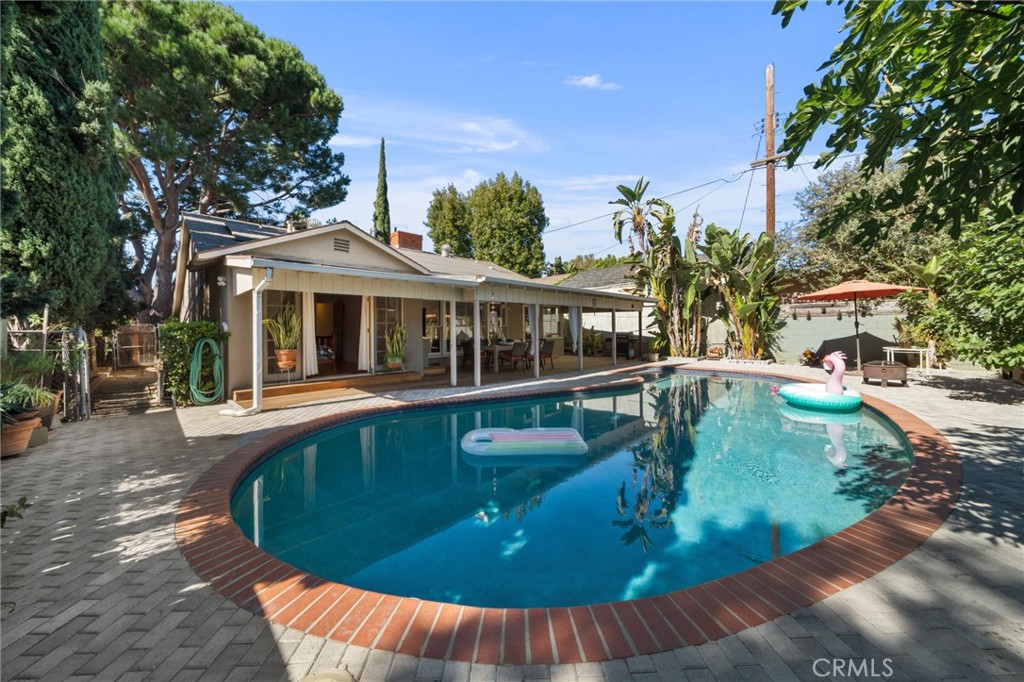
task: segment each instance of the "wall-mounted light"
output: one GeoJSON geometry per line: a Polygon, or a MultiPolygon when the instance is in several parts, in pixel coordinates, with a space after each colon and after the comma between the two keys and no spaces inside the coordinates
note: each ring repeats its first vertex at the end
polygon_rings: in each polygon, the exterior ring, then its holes
{"type": "Polygon", "coordinates": [[[839,320],[841,321],[843,316],[841,311],[840,310],[837,314],[837,320],[839,320]]]}
{"type": "Polygon", "coordinates": [[[821,313],[822,315],[826,315],[827,314],[826,307],[823,306],[821,309],[821,313]]]}
{"type": "Polygon", "coordinates": [[[216,278],[216,282],[218,287],[223,287],[227,286],[227,280],[226,276],[221,275],[216,278]]]}
{"type": "Polygon", "coordinates": [[[792,313],[792,319],[795,320],[798,318],[798,314],[796,310],[793,310],[792,313]]]}
{"type": "Polygon", "coordinates": [[[808,311],[806,315],[806,320],[809,321],[811,320],[811,314],[809,310],[808,311]]]}

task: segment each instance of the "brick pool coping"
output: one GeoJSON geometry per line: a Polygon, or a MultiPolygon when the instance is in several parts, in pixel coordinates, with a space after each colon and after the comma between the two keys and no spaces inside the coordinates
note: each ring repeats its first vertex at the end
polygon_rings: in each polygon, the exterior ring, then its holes
{"type": "MultiPolygon", "coordinates": [[[[597,661],[661,652],[718,639],[811,605],[864,580],[894,564],[930,537],[954,508],[960,493],[962,477],[959,459],[945,437],[912,413],[870,396],[864,396],[865,404],[885,415],[904,431],[914,453],[908,478],[890,500],[855,524],[810,546],[732,575],[660,596],[577,607],[513,609],[481,608],[387,595],[326,581],[304,572],[264,552],[246,538],[230,516],[230,499],[237,483],[260,462],[294,440],[334,426],[387,413],[538,396],[582,394],[628,386],[644,381],[637,377],[604,384],[544,390],[505,390],[498,397],[458,396],[354,410],[287,427],[236,450],[204,473],[179,504],[174,534],[180,550],[196,574],[229,600],[275,623],[317,636],[363,647],[429,658],[489,664],[552,664],[597,661]]],[[[717,376],[755,375],[789,381],[791,377],[757,369],[702,370],[717,376]]]]}

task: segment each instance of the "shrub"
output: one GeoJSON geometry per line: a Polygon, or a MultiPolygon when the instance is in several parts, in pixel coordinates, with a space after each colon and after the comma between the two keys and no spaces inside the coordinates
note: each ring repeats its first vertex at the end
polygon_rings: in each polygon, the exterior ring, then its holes
{"type": "MultiPolygon", "coordinates": [[[[217,323],[208,321],[192,322],[172,322],[164,322],[160,327],[160,353],[165,387],[171,394],[178,406],[191,404],[189,380],[193,350],[203,337],[209,337],[222,344],[230,335],[222,331],[217,323]]],[[[213,362],[211,355],[205,354],[203,362],[203,378],[212,373],[213,362]]]]}

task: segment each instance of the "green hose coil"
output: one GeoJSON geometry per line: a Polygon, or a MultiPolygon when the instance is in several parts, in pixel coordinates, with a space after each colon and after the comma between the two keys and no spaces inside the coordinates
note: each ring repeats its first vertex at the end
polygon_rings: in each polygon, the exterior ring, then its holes
{"type": "Polygon", "coordinates": [[[209,405],[220,401],[223,394],[223,369],[221,353],[219,345],[215,340],[209,337],[203,337],[197,344],[193,352],[190,373],[190,396],[193,403],[197,405],[209,405]],[[209,392],[203,392],[198,385],[201,379],[203,350],[204,346],[209,346],[213,356],[214,388],[209,392]]]}

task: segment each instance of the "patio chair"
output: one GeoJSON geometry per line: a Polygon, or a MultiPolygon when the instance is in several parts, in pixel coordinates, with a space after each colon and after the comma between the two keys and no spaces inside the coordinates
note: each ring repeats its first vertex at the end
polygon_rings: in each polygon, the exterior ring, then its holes
{"type": "MultiPolygon", "coordinates": [[[[542,370],[546,358],[550,363],[552,371],[554,368],[553,357],[554,339],[544,339],[541,343],[538,353],[542,370]]],[[[532,362],[534,359],[533,353],[526,352],[526,358],[528,362],[532,362]]]]}
{"type": "Polygon", "coordinates": [[[519,362],[522,362],[528,369],[529,365],[526,353],[527,344],[524,342],[515,342],[510,350],[502,351],[499,354],[499,371],[501,368],[502,363],[510,363],[512,367],[514,373],[519,362]]]}
{"type": "MultiPolygon", "coordinates": [[[[469,363],[471,367],[474,350],[474,343],[472,339],[461,342],[460,346],[462,350],[463,357],[462,364],[462,368],[465,369],[469,363]]],[[[481,367],[489,367],[490,359],[490,352],[482,348],[480,354],[481,367]]]]}

